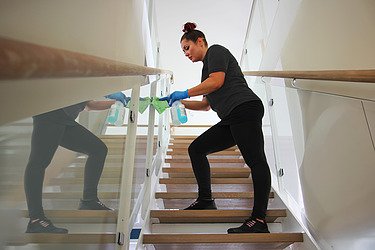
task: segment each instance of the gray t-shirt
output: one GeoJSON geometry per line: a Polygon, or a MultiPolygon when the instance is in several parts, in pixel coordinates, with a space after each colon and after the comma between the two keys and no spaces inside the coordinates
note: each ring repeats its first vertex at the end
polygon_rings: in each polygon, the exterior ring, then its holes
{"type": "Polygon", "coordinates": [[[203,63],[201,82],[202,82],[208,78],[211,73],[218,72],[225,72],[225,78],[223,86],[215,91],[206,95],[206,97],[211,107],[218,115],[222,119],[229,115],[232,110],[239,105],[245,102],[251,101],[260,100],[258,96],[249,88],[242,72],[235,57],[231,54],[229,50],[220,45],[211,45],[207,51],[203,63]]]}

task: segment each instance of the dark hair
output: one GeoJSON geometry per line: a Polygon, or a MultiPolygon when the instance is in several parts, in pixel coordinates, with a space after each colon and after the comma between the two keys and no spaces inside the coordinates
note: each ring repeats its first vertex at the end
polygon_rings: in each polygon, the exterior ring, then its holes
{"type": "Polygon", "coordinates": [[[195,29],[197,25],[196,24],[191,22],[188,22],[184,24],[183,29],[182,31],[184,32],[183,36],[181,38],[180,42],[185,39],[188,40],[192,41],[195,43],[196,43],[198,38],[203,38],[204,43],[207,47],[208,45],[204,34],[202,31],[198,30],[195,29]]]}

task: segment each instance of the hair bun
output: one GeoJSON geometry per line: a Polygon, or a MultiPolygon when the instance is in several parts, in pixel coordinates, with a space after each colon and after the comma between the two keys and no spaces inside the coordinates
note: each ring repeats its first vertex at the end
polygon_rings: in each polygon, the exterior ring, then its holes
{"type": "Polygon", "coordinates": [[[183,31],[185,33],[189,32],[195,29],[197,26],[195,23],[188,22],[184,24],[182,32],[183,31]]]}

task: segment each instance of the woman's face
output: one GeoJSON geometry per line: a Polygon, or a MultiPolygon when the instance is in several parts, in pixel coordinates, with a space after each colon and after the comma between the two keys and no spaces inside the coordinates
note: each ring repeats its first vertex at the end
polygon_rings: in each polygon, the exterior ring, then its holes
{"type": "Polygon", "coordinates": [[[181,42],[181,47],[186,57],[187,57],[193,62],[195,62],[202,61],[205,55],[206,49],[202,38],[198,38],[197,42],[195,44],[193,41],[184,39],[181,42]]]}

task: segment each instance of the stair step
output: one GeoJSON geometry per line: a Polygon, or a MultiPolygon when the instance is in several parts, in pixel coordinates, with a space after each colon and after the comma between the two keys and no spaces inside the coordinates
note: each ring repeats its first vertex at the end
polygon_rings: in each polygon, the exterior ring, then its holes
{"type": "MultiPolygon", "coordinates": [[[[216,156],[221,155],[219,156],[226,155],[235,156],[239,156],[241,155],[240,151],[221,151],[210,154],[209,156],[216,156]]],[[[188,153],[187,149],[172,149],[174,150],[169,150],[168,149],[167,154],[172,156],[181,155],[188,155],[188,153]]]]}
{"type": "Polygon", "coordinates": [[[7,245],[24,245],[33,243],[36,244],[95,244],[107,244],[116,242],[116,234],[112,233],[88,234],[84,233],[70,234],[54,234],[46,233],[48,234],[40,233],[35,234],[31,233],[29,234],[25,233],[14,239],[7,242],[7,245]]]}
{"type": "MultiPolygon", "coordinates": [[[[243,159],[241,158],[208,158],[208,161],[214,163],[245,163],[243,159]]],[[[167,163],[189,163],[191,162],[190,158],[166,158],[165,161],[167,163]]]]}
{"type": "MultiPolygon", "coordinates": [[[[245,173],[249,174],[251,172],[250,168],[246,167],[213,167],[210,169],[211,173],[245,173]]],[[[163,167],[162,170],[165,173],[192,173],[193,171],[191,167],[163,167]]]]}
{"type": "MultiPolygon", "coordinates": [[[[151,218],[158,219],[158,223],[227,223],[242,222],[250,216],[253,210],[245,209],[228,209],[226,210],[151,210],[150,214],[151,218]]],[[[268,223],[273,222],[278,218],[282,217],[286,217],[286,209],[275,209],[273,210],[268,210],[266,220],[268,223]]]]}
{"type": "Polygon", "coordinates": [[[255,234],[143,234],[143,244],[179,244],[210,243],[255,243],[254,249],[258,249],[256,247],[260,242],[261,249],[283,249],[289,245],[295,242],[303,242],[303,233],[257,233],[255,234]],[[263,244],[267,243],[267,245],[263,244]]]}
{"type": "MultiPolygon", "coordinates": [[[[252,183],[252,179],[250,178],[211,178],[211,184],[250,184],[252,183]]],[[[160,178],[159,181],[160,184],[197,184],[196,179],[194,178],[160,178]]]]}
{"type": "MultiPolygon", "coordinates": [[[[52,219],[53,222],[58,223],[101,223],[99,224],[108,223],[117,223],[117,211],[89,210],[44,210],[46,217],[52,219]]],[[[22,217],[29,218],[28,210],[21,210],[22,217]]]]}
{"type": "MultiPolygon", "coordinates": [[[[190,144],[186,143],[175,143],[177,144],[172,144],[168,145],[168,148],[171,149],[175,150],[176,149],[185,149],[187,152],[187,149],[190,144]]],[[[237,148],[239,147],[235,146],[227,149],[221,150],[224,151],[235,151],[239,149],[237,148]]]]}
{"type": "MultiPolygon", "coordinates": [[[[212,177],[221,178],[245,178],[249,177],[250,173],[251,172],[249,168],[245,167],[228,167],[230,168],[222,167],[212,167],[211,170],[211,175],[212,177]]],[[[191,167],[163,167],[162,170],[163,173],[168,173],[170,178],[171,177],[173,178],[178,177],[194,177],[194,175],[193,171],[191,167]]]]}
{"type": "MultiPolygon", "coordinates": [[[[158,199],[196,199],[198,196],[197,192],[155,192],[155,198],[158,199]]],[[[254,193],[250,191],[251,192],[214,192],[212,193],[212,197],[216,199],[253,199],[254,197],[254,193]]],[[[269,198],[274,198],[274,193],[270,192],[269,198]]]]}
{"type": "MultiPolygon", "coordinates": [[[[211,154],[206,157],[210,160],[215,159],[224,159],[222,160],[229,159],[243,159],[241,158],[240,158],[240,154],[235,155],[227,154],[215,154],[217,155],[211,154]]],[[[172,155],[168,154],[165,159],[168,160],[185,159],[191,160],[190,159],[190,157],[186,154],[182,155],[172,155]]],[[[233,152],[227,151],[225,152],[227,153],[231,153],[233,152]]],[[[220,152],[224,152],[226,151],[222,151],[220,152]]]]}

